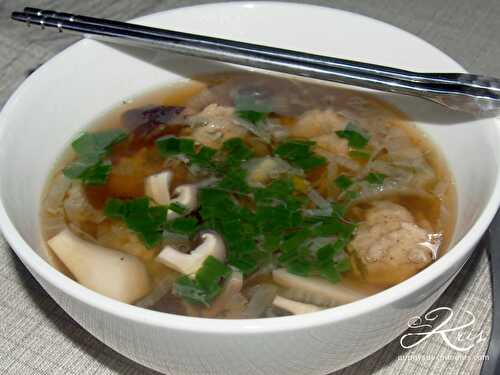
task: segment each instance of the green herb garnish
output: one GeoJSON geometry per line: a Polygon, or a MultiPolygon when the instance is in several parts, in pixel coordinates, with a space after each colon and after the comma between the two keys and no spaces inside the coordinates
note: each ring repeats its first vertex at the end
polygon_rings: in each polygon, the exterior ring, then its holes
{"type": "Polygon", "coordinates": [[[204,262],[202,266],[193,278],[186,275],[177,279],[174,285],[174,294],[194,304],[200,304],[208,307],[219,293],[221,292],[222,288],[221,284],[222,280],[230,276],[232,270],[213,256],[209,256],[204,262]]]}
{"type": "Polygon", "coordinates": [[[356,199],[360,196],[360,192],[359,191],[349,190],[351,191],[346,191],[343,196],[342,202],[343,204],[347,204],[356,199]]]}
{"type": "Polygon", "coordinates": [[[198,228],[198,222],[195,218],[191,217],[179,217],[167,223],[167,229],[171,231],[190,236],[196,232],[198,228]]]}
{"type": "Polygon", "coordinates": [[[275,155],[276,155],[301,168],[307,171],[326,164],[326,159],[323,157],[315,154],[312,150],[312,148],[315,142],[302,140],[291,140],[280,144],[274,151],[275,155]]]}
{"type": "Polygon", "coordinates": [[[249,110],[245,111],[239,110],[241,111],[237,111],[237,113],[240,118],[250,122],[254,124],[256,124],[262,121],[266,118],[268,114],[263,112],[251,111],[249,110]]]}
{"type": "Polygon", "coordinates": [[[117,129],[112,129],[94,133],[83,133],[82,135],[72,142],[72,146],[76,153],[80,155],[90,155],[105,156],[110,151],[110,147],[115,144],[124,140],[128,136],[123,130],[117,129]]]}
{"type": "Polygon", "coordinates": [[[255,125],[256,125],[266,119],[269,114],[272,110],[268,104],[258,100],[250,96],[241,95],[237,97],[235,101],[236,113],[240,118],[245,120],[255,125]]]}
{"type": "Polygon", "coordinates": [[[68,165],[63,170],[63,174],[67,177],[73,179],[80,179],[83,183],[91,185],[97,185],[105,183],[112,167],[111,162],[107,160],[102,161],[93,157],[81,157],[80,159],[76,160],[68,165]]]}
{"type": "Polygon", "coordinates": [[[181,154],[189,158],[191,163],[196,164],[207,169],[215,169],[216,167],[212,159],[216,155],[217,151],[207,146],[202,146],[197,153],[195,149],[195,144],[192,139],[175,137],[170,135],[159,138],[155,141],[155,145],[162,156],[167,157],[181,154]]]}
{"type": "Polygon", "coordinates": [[[234,170],[228,170],[221,181],[217,185],[218,188],[237,194],[243,195],[249,192],[249,186],[247,185],[246,178],[247,174],[245,170],[239,169],[234,170]]]}
{"type": "Polygon", "coordinates": [[[224,142],[222,146],[223,153],[225,154],[225,161],[218,166],[218,169],[224,171],[222,180],[217,185],[218,188],[238,194],[242,195],[246,194],[250,191],[250,187],[247,184],[246,179],[247,171],[241,168],[241,164],[245,161],[249,160],[254,154],[244,143],[241,138],[232,138],[224,142]]]}
{"type": "Polygon", "coordinates": [[[160,138],[156,140],[155,144],[160,153],[164,156],[169,156],[179,154],[184,154],[189,156],[195,154],[194,140],[186,138],[180,138],[173,136],[166,136],[160,138]]]}
{"type": "Polygon", "coordinates": [[[136,233],[149,249],[160,243],[163,237],[163,230],[165,229],[166,221],[167,207],[163,206],[151,206],[148,198],[144,197],[130,200],[122,200],[114,198],[107,200],[104,210],[104,214],[110,218],[123,220],[129,229],[136,233]]]}
{"type": "Polygon", "coordinates": [[[310,275],[313,268],[313,266],[312,262],[305,257],[296,257],[298,258],[294,259],[287,264],[287,269],[289,272],[297,275],[306,277],[310,275]]]}
{"type": "Polygon", "coordinates": [[[346,272],[350,270],[350,263],[348,257],[337,261],[333,258],[341,253],[344,249],[348,242],[352,233],[350,234],[343,234],[338,237],[335,243],[324,246],[317,251],[316,269],[318,270],[319,275],[333,283],[340,281],[341,273],[346,272]]]}
{"type": "Polygon", "coordinates": [[[244,161],[249,160],[254,154],[245,144],[241,138],[234,138],[227,140],[223,143],[222,148],[227,154],[226,164],[233,166],[239,165],[244,161]]]}
{"type": "Polygon", "coordinates": [[[349,152],[349,156],[350,156],[353,158],[363,160],[369,160],[370,158],[370,153],[364,151],[354,150],[350,150],[349,152]]]}
{"type": "Polygon", "coordinates": [[[350,187],[353,183],[353,181],[348,176],[344,175],[339,175],[335,180],[335,182],[336,186],[342,190],[345,190],[350,187]]]}
{"type": "Polygon", "coordinates": [[[196,155],[192,156],[193,159],[196,163],[201,164],[205,164],[210,162],[217,152],[216,150],[206,146],[202,146],[201,148],[196,155]]]}
{"type": "Polygon", "coordinates": [[[382,185],[384,181],[384,180],[387,176],[387,175],[380,173],[370,173],[364,178],[368,183],[376,185],[382,185]]]}
{"type": "Polygon", "coordinates": [[[341,131],[336,131],[337,136],[341,138],[348,139],[348,146],[356,149],[360,149],[364,148],[367,144],[370,138],[370,136],[360,129],[353,124],[352,123],[348,123],[345,129],[341,131]]]}
{"type": "MultiPolygon", "coordinates": [[[[241,138],[233,138],[225,141],[220,150],[214,150],[204,146],[197,151],[192,141],[170,136],[158,139],[156,144],[162,155],[167,157],[181,153],[187,156],[191,163],[197,163],[210,170],[220,179],[213,185],[199,189],[200,208],[196,213],[196,218],[192,216],[175,219],[165,225],[166,229],[191,236],[194,232],[202,229],[215,231],[221,235],[227,247],[227,262],[248,276],[266,263],[277,262],[293,273],[304,276],[313,274],[322,276],[332,281],[342,273],[331,257],[327,260],[320,260],[309,249],[309,245],[314,238],[320,236],[329,236],[344,239],[350,238],[355,229],[355,225],[346,223],[343,219],[348,202],[332,203],[333,213],[327,217],[316,217],[304,216],[304,210],[310,202],[302,192],[295,190],[295,186],[291,179],[275,179],[266,186],[258,187],[249,186],[246,179],[247,173],[242,164],[251,159],[254,155],[241,138]]],[[[275,155],[307,171],[325,164],[327,160],[311,151],[315,142],[303,140],[291,140],[278,145],[274,151],[275,155]]],[[[202,288],[195,279],[181,278],[177,284],[181,294],[191,296],[191,300],[205,304],[211,294],[202,288]]],[[[347,176],[340,176],[335,183],[345,191],[344,195],[348,195],[348,189],[354,182],[347,176]]],[[[174,206],[169,208],[176,212],[181,209],[174,206]]]]}
{"type": "Polygon", "coordinates": [[[112,166],[110,160],[104,160],[111,150],[112,146],[126,139],[127,135],[124,131],[117,129],[113,129],[94,133],[84,133],[71,143],[73,150],[78,154],[78,159],[66,166],[63,170],[63,174],[70,179],[78,179],[87,184],[96,185],[106,183],[107,178],[111,170],[112,166]]]}
{"type": "Polygon", "coordinates": [[[173,202],[168,205],[168,210],[170,210],[178,214],[182,214],[181,215],[187,212],[187,207],[177,202],[173,202]]]}

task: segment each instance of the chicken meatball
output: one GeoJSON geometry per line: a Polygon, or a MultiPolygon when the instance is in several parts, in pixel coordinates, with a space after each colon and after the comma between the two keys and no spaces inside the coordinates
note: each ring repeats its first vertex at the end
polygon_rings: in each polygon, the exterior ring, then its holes
{"type": "Polygon", "coordinates": [[[369,282],[383,286],[392,286],[412,276],[432,262],[433,258],[433,249],[437,245],[431,241],[433,236],[426,230],[415,224],[415,220],[411,213],[403,206],[387,201],[375,202],[366,213],[365,221],[361,223],[355,236],[348,247],[356,273],[369,282]]]}
{"type": "Polygon", "coordinates": [[[232,107],[219,106],[218,104],[210,104],[199,113],[188,118],[188,122],[193,128],[192,136],[196,141],[209,147],[215,148],[217,149],[221,147],[223,142],[231,138],[242,137],[247,133],[246,129],[239,125],[235,117],[235,109],[232,107]]]}
{"type": "Polygon", "coordinates": [[[348,141],[339,137],[334,132],[344,130],[346,124],[348,120],[331,109],[325,110],[311,110],[306,112],[300,117],[295,125],[290,131],[290,136],[310,139],[316,143],[317,151],[325,151],[334,155],[347,156],[349,150],[348,145],[348,141]]]}

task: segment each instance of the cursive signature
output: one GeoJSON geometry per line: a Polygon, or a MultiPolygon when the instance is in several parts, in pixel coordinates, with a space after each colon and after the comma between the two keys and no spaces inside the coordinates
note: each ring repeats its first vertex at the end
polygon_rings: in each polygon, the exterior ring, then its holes
{"type": "Polygon", "coordinates": [[[404,334],[400,339],[400,343],[403,348],[408,349],[413,348],[431,337],[436,335],[441,337],[448,346],[453,349],[460,352],[465,352],[470,350],[477,344],[487,339],[482,330],[475,334],[473,327],[476,322],[474,314],[469,311],[465,311],[467,322],[461,325],[453,327],[452,324],[454,313],[452,309],[448,307],[439,307],[426,313],[422,318],[417,316],[410,319],[407,324],[410,329],[419,329],[419,332],[412,332],[404,334]],[[438,324],[434,327],[432,323],[442,314],[446,315],[443,321],[438,324]],[[458,332],[458,337],[453,341],[449,335],[454,332],[458,332]],[[463,334],[464,332],[469,332],[465,337],[463,334]]]}

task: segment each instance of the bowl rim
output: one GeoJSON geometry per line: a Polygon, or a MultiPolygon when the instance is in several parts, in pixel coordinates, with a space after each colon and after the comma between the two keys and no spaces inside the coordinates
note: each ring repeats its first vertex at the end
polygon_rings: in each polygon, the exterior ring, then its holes
{"type": "MultiPolygon", "coordinates": [[[[417,291],[424,285],[429,285],[454,264],[460,262],[471,248],[476,244],[491,222],[500,204],[500,165],[498,165],[494,189],[483,211],[465,235],[437,261],[411,278],[379,293],[348,304],[310,314],[260,319],[236,319],[228,320],[192,317],[158,312],[123,303],[104,296],[81,285],[58,271],[38,254],[22,237],[10,219],[4,205],[0,190],[0,230],[23,263],[34,273],[62,292],[88,306],[117,317],[146,325],[170,329],[220,335],[269,333],[311,328],[333,323],[365,314],[391,304],[417,291]]],[[[181,12],[186,8],[196,8],[202,11],[211,11],[230,6],[246,7],[263,6],[279,6],[305,8],[320,8],[325,12],[336,12],[382,24],[386,27],[392,28],[424,43],[430,48],[437,48],[409,32],[373,18],[340,9],[292,2],[286,3],[275,1],[248,1],[236,2],[221,2],[177,8],[158,12],[134,19],[134,22],[147,22],[149,17],[153,17],[163,13],[181,12]]],[[[11,96],[0,113],[0,123],[7,117],[11,107],[29,88],[30,82],[45,70],[46,66],[69,51],[82,45],[86,40],[80,40],[57,54],[49,60],[20,85],[11,96]]],[[[6,131],[6,126],[1,126],[0,131],[0,144],[6,131]]],[[[496,126],[496,135],[500,141],[500,127],[496,126]]],[[[460,70],[465,71],[457,62],[449,58],[460,70]]]]}

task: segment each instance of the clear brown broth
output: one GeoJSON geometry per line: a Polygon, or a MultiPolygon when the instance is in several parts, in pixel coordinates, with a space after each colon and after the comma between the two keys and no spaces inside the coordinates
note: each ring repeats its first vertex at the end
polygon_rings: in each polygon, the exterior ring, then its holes
{"type": "MultiPolygon", "coordinates": [[[[313,101],[331,93],[335,94],[337,106],[353,98],[362,98],[366,106],[385,113],[383,117],[396,124],[409,136],[413,144],[422,150],[426,161],[436,174],[438,181],[447,181],[449,185],[445,193],[438,199],[430,199],[396,194],[383,198],[405,206],[418,221],[427,221],[434,232],[443,234],[439,252],[440,256],[446,251],[452,238],[455,221],[456,200],[452,177],[440,153],[424,134],[415,127],[408,117],[391,105],[378,99],[372,95],[333,87],[301,83],[309,100],[313,101]]],[[[112,197],[123,198],[139,197],[144,195],[143,181],[146,176],[165,170],[166,163],[155,148],[153,142],[148,142],[136,144],[125,142],[114,147],[110,157],[114,167],[128,158],[136,158],[142,154],[140,167],[125,176],[112,172],[108,182],[102,186],[86,186],[85,191],[87,198],[95,209],[102,209],[106,200],[112,197]]],[[[128,110],[149,104],[174,106],[186,106],[194,97],[207,88],[223,84],[234,80],[251,84],[255,78],[251,75],[220,74],[200,77],[190,82],[157,90],[126,102],[88,127],[92,130],[122,127],[121,114],[128,110]]],[[[160,311],[181,314],[190,314],[189,310],[176,296],[168,295],[152,308],[160,311]]],[[[344,277],[343,282],[371,295],[385,288],[362,281],[350,271],[344,277]]],[[[167,272],[166,267],[155,262],[153,257],[160,249],[156,248],[151,251],[151,256],[143,258],[153,279],[158,280],[167,272]]],[[[182,165],[167,165],[174,173],[173,187],[181,184],[196,181],[182,165]]],[[[300,113],[292,108],[288,114],[272,116],[285,127],[295,123],[300,113]]],[[[263,283],[274,283],[269,273],[249,278],[244,286],[248,288],[263,283]]],[[[190,129],[180,124],[169,127],[162,135],[190,136],[190,129]]],[[[282,90],[292,89],[298,84],[293,81],[277,80],[273,87],[277,95],[281,95],[282,90]]],[[[57,164],[53,174],[59,173],[61,169],[73,156],[70,149],[63,156],[57,164]]],[[[361,202],[350,213],[350,218],[357,219],[369,204],[361,202]]],[[[81,228],[91,236],[96,236],[99,229],[97,224],[87,223],[81,228]]],[[[70,272],[51,254],[50,258],[60,270],[71,276],[70,272]]],[[[308,175],[309,180],[314,181],[315,175],[308,175]]],[[[50,189],[50,176],[46,189],[50,189]]],[[[44,240],[49,239],[44,231],[44,240]]],[[[45,224],[42,219],[42,232],[45,224]]],[[[225,105],[223,97],[220,102],[225,105]]]]}

